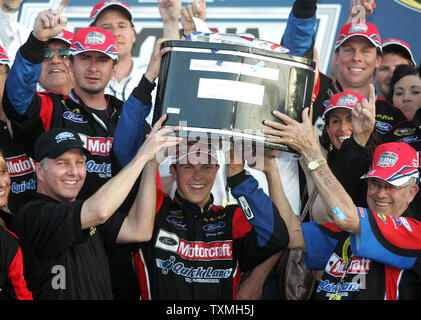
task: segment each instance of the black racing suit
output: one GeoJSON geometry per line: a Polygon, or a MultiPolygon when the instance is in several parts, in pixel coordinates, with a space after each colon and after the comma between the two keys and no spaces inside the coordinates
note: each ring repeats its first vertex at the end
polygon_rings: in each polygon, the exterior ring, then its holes
{"type": "Polygon", "coordinates": [[[285,248],[289,241],[288,231],[278,211],[262,189],[258,189],[258,182],[244,171],[228,179],[228,183],[232,189],[232,193],[240,205],[230,205],[226,207],[219,207],[212,204],[212,197],[203,210],[184,199],[177,192],[173,200],[164,195],[158,196],[154,232],[150,241],[141,245],[140,249],[134,256],[134,263],[138,276],[142,299],[197,299],[201,300],[214,299],[235,299],[236,287],[239,282],[242,271],[252,269],[275,253],[285,248]]]}

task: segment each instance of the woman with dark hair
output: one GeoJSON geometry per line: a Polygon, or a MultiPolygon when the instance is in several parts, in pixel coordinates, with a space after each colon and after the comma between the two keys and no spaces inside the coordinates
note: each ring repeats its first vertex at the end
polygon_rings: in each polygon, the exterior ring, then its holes
{"type": "MultiPolygon", "coordinates": [[[[402,111],[408,120],[399,123],[388,131],[383,137],[383,142],[406,142],[419,152],[421,151],[421,77],[419,68],[409,65],[398,65],[395,70],[392,77],[390,87],[390,91],[387,99],[402,111]]],[[[421,193],[418,193],[410,205],[409,212],[410,217],[421,220],[421,193]]]]}
{"type": "MultiPolygon", "coordinates": [[[[359,179],[367,170],[370,163],[369,159],[375,147],[379,142],[377,137],[378,133],[374,130],[375,120],[375,97],[374,88],[372,85],[369,101],[363,96],[351,91],[338,93],[333,96],[326,107],[323,115],[325,122],[325,126],[320,141],[321,146],[324,148],[325,158],[329,166],[350,195],[357,204],[365,204],[366,200],[361,195],[361,189],[364,185],[359,179]]],[[[319,223],[332,222],[330,213],[321,196],[318,194],[314,184],[309,174],[314,169],[305,167],[302,162],[303,171],[306,177],[308,199],[304,206],[305,210],[309,210],[311,219],[319,223]]],[[[319,160],[324,163],[324,158],[319,160]]]]}
{"type": "Polygon", "coordinates": [[[400,109],[409,120],[413,119],[417,111],[421,106],[421,83],[420,70],[412,65],[399,65],[395,70],[392,77],[390,87],[391,89],[387,98],[387,100],[400,109]]]}

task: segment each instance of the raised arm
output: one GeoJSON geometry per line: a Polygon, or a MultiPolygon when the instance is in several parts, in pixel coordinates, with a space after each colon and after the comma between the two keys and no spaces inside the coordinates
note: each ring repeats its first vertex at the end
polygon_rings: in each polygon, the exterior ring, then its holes
{"type": "MultiPolygon", "coordinates": [[[[177,127],[165,128],[161,127],[166,118],[166,114],[157,121],[148,137],[133,159],[116,175],[106,183],[93,195],[85,201],[82,207],[81,218],[82,229],[84,229],[104,223],[120,206],[126,198],[141,172],[147,163],[154,158],[161,148],[168,147],[178,144],[180,138],[166,135],[179,129],[177,127]]],[[[130,211],[130,219],[126,218],[119,235],[121,241],[144,241],[143,234],[139,235],[134,232],[141,230],[146,220],[138,216],[143,214],[132,208],[130,211]]],[[[144,203],[146,211],[152,207],[144,203]]],[[[145,176],[150,176],[149,167],[145,176]]],[[[148,221],[145,226],[149,226],[148,221]]]]}
{"type": "Polygon", "coordinates": [[[184,35],[189,35],[196,30],[196,26],[193,18],[198,18],[202,20],[202,21],[206,21],[206,0],[198,0],[200,1],[193,0],[193,2],[185,7],[182,8],[181,13],[181,22],[183,29],[184,35]]]}
{"type": "Polygon", "coordinates": [[[36,86],[42,69],[43,51],[47,44],[48,40],[63,31],[67,22],[67,18],[61,15],[69,0],[63,0],[56,10],[51,9],[42,11],[38,15],[34,29],[26,42],[19,50],[8,76],[5,87],[6,97],[4,104],[7,116],[11,117],[10,112],[12,107],[20,116],[24,114],[30,105],[36,91],[36,86]]]}
{"type": "Polygon", "coordinates": [[[264,172],[266,176],[268,184],[269,196],[272,201],[278,209],[280,215],[284,221],[287,227],[290,241],[289,240],[288,248],[300,248],[305,249],[305,244],[299,220],[294,213],[285,194],[283,187],[276,160],[276,156],[271,157],[272,154],[276,155],[277,151],[271,150],[267,156],[265,156],[265,161],[264,172]]]}
{"type": "Polygon", "coordinates": [[[284,32],[281,44],[285,47],[290,50],[289,54],[297,56],[305,56],[310,59],[313,52],[316,20],[317,0],[296,0],[293,5],[293,7],[289,16],[286,28],[284,32]]]}
{"type": "Polygon", "coordinates": [[[152,100],[151,93],[155,85],[154,83],[159,75],[162,56],[172,48],[165,48],[161,49],[161,44],[169,38],[161,38],[156,42],[154,51],[152,55],[146,71],[138,85],[133,91],[128,100],[124,103],[114,136],[113,149],[121,167],[126,166],[137,153],[144,140],[144,128],[142,124],[150,112],[152,104],[152,100]]]}
{"type": "Polygon", "coordinates": [[[174,40],[179,40],[180,38],[179,25],[179,21],[181,9],[181,0],[158,0],[159,11],[163,22],[163,37],[168,38],[174,40]]]}
{"type": "MultiPolygon", "coordinates": [[[[309,109],[305,108],[302,113],[303,122],[300,123],[277,111],[273,112],[274,116],[283,121],[284,124],[267,120],[263,123],[273,129],[265,129],[265,134],[275,136],[267,138],[267,141],[287,145],[297,151],[302,155],[306,165],[315,160],[323,159],[323,155],[320,147],[318,134],[316,130],[312,125],[308,113],[309,109]]],[[[357,234],[360,232],[360,223],[357,209],[352,200],[343,187],[333,174],[327,164],[323,164],[310,173],[317,187],[319,192],[329,209],[330,215],[337,226],[342,229],[357,234]]]]}

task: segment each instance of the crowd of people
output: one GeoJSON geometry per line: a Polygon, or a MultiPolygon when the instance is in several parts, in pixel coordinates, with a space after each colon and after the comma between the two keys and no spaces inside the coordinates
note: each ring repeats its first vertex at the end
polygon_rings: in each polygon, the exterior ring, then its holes
{"type": "MultiPolygon", "coordinates": [[[[283,285],[277,270],[281,255],[292,250],[303,250],[306,268],[316,276],[308,299],[392,300],[421,298],[421,225],[419,185],[419,152],[421,148],[421,76],[408,43],[399,39],[387,38],[383,41],[375,25],[353,16],[355,5],[363,6],[367,19],[376,8],[373,0],[350,0],[350,17],[336,37],[330,76],[319,72],[317,65],[312,104],[303,108],[301,123],[275,110],[272,119],[262,119],[267,142],[289,146],[302,157],[298,160],[291,153],[265,149],[264,168],[256,168],[246,157],[251,152],[233,143],[224,152],[212,143],[189,141],[176,133],[183,128],[165,126],[166,114],[153,123],[152,116],[162,57],[172,49],[160,45],[167,40],[179,40],[195,31],[194,17],[206,21],[206,0],[200,0],[183,7],[180,0],[158,0],[163,27],[147,67],[136,65],[131,53],[136,37],[132,9],[120,0],[103,0],[92,8],[88,26],[73,33],[66,29],[67,19],[63,13],[69,0],[62,0],[59,6],[39,13],[32,31],[18,23],[17,18],[22,0],[1,0],[0,24],[0,118],[2,130],[0,144],[0,299],[45,300],[112,300],[177,300],[181,299],[278,300],[283,285]]],[[[317,51],[314,47],[317,0],[295,0],[281,42],[292,54],[317,61],[317,51]]]]}

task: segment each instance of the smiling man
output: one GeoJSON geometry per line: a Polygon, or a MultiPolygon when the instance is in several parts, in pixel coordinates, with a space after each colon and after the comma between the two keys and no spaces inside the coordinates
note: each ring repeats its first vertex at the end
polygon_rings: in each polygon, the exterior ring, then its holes
{"type": "Polygon", "coordinates": [[[154,126],[145,142],[131,162],[90,197],[83,201],[75,200],[85,181],[86,175],[85,157],[87,153],[79,136],[75,131],[62,128],[53,128],[40,135],[34,147],[34,157],[36,161],[37,190],[13,218],[12,228],[19,236],[22,247],[25,266],[25,277],[36,299],[112,299],[111,280],[106,248],[117,242],[122,243],[140,242],[149,240],[152,233],[156,203],[151,199],[156,187],[156,169],[159,165],[155,160],[155,155],[161,148],[173,146],[179,142],[179,137],[164,137],[177,129],[160,129],[165,117],[162,117],[154,126]],[[141,184],[127,214],[118,210],[142,172],[141,184]]]}
{"type": "Polygon", "coordinates": [[[57,91],[66,95],[73,87],[73,75],[70,70],[69,61],[69,50],[74,34],[68,30],[64,30],[55,37],[51,38],[48,42],[47,48],[44,49],[44,56],[42,64],[42,71],[39,80],[38,91],[57,91]]]}
{"type": "MultiPolygon", "coordinates": [[[[334,81],[325,75],[321,73],[316,84],[314,94],[313,122],[321,134],[324,124],[322,116],[324,109],[324,104],[329,100],[332,95],[336,93],[350,90],[368,98],[370,90],[370,86],[373,82],[376,68],[381,64],[382,58],[382,44],[379,32],[376,26],[370,23],[362,21],[355,21],[343,25],[338,33],[335,45],[334,59],[336,66],[336,80],[334,81]]],[[[383,99],[377,99],[376,104],[376,124],[375,129],[380,134],[384,134],[395,126],[399,122],[407,120],[403,113],[400,110],[383,99]]]]}
{"type": "Polygon", "coordinates": [[[237,286],[242,272],[253,268],[283,248],[288,241],[288,233],[276,207],[262,189],[258,188],[258,182],[244,170],[244,164],[231,161],[227,170],[227,182],[239,204],[222,207],[214,205],[211,191],[219,166],[216,151],[212,145],[197,143],[175,154],[171,168],[172,174],[177,183],[177,189],[173,199],[160,193],[157,199],[157,211],[152,239],[142,245],[134,260],[134,264],[137,271],[141,290],[142,299],[162,299],[175,300],[196,299],[200,300],[219,299],[235,299],[237,286]]]}
{"type": "Polygon", "coordinates": [[[421,295],[420,285],[421,225],[418,220],[408,217],[408,207],[418,192],[419,170],[419,162],[418,153],[408,144],[401,142],[384,143],[377,147],[374,152],[370,169],[362,178],[367,180],[367,198],[368,208],[357,207],[325,162],[319,162],[323,157],[317,133],[311,123],[307,109],[302,112],[302,124],[281,113],[273,114],[283,122],[265,121],[265,124],[275,130],[264,130],[274,136],[267,141],[285,144],[299,152],[308,166],[308,170],[327,206],[334,224],[317,224],[313,222],[299,224],[298,220],[283,219],[291,222],[288,226],[290,233],[290,248],[306,249],[306,263],[308,269],[325,270],[316,290],[316,299],[328,300],[370,300],[420,299],[421,295]]]}
{"type": "MultiPolygon", "coordinates": [[[[55,92],[36,92],[36,84],[41,74],[42,64],[46,56],[51,56],[55,59],[60,52],[48,52],[48,43],[54,38],[58,37],[65,28],[68,19],[61,15],[68,1],[63,0],[57,10],[49,9],[39,13],[35,26],[26,43],[19,49],[7,80],[3,104],[6,114],[12,123],[15,131],[25,137],[27,152],[31,154],[36,138],[43,132],[55,127],[69,128],[75,130],[81,138],[86,149],[90,151],[86,160],[87,177],[86,182],[78,195],[78,199],[85,199],[91,195],[108,180],[113,176],[113,159],[110,152],[113,144],[115,130],[124,103],[112,96],[104,94],[105,88],[111,76],[118,58],[117,44],[114,37],[110,31],[98,27],[82,28],[74,36],[70,47],[69,68],[73,74],[75,80],[73,89],[67,94],[55,92]]],[[[151,109],[138,105],[137,92],[141,89],[137,88],[133,91],[132,99],[126,102],[129,108],[134,108],[147,115],[151,109]]]]}

